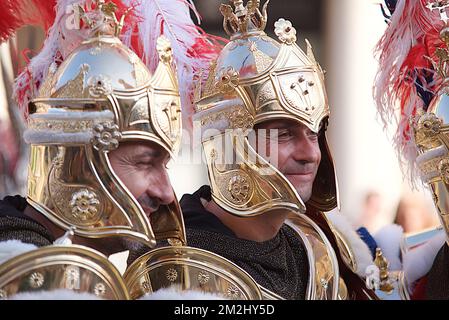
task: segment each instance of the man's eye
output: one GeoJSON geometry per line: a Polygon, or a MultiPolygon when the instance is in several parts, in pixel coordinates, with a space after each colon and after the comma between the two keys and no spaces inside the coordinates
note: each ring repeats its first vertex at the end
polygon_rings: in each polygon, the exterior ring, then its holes
{"type": "Polygon", "coordinates": [[[288,139],[292,137],[293,136],[291,132],[289,131],[291,130],[281,130],[283,131],[279,131],[278,136],[279,139],[288,139]]]}
{"type": "Polygon", "coordinates": [[[153,163],[151,162],[153,161],[138,161],[136,164],[137,166],[142,167],[151,167],[153,163]]]}
{"type": "Polygon", "coordinates": [[[307,135],[309,138],[313,139],[317,139],[319,135],[319,133],[316,133],[312,131],[310,131],[307,135]]]}
{"type": "Polygon", "coordinates": [[[271,130],[266,133],[266,138],[267,140],[280,142],[287,141],[292,138],[294,137],[294,135],[291,130],[285,129],[274,129],[276,130],[271,130]]]}

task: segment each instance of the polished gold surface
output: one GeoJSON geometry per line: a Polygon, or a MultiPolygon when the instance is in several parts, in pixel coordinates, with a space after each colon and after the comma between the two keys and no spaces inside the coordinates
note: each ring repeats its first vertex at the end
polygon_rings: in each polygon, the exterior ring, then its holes
{"type": "MultiPolygon", "coordinates": [[[[215,201],[226,210],[237,215],[255,215],[265,213],[268,209],[288,209],[296,213],[304,212],[305,206],[294,189],[281,174],[270,164],[265,162],[251,149],[242,153],[248,143],[243,141],[247,139],[247,129],[253,129],[256,124],[276,119],[285,119],[297,121],[310,128],[314,132],[325,131],[330,112],[324,82],[324,72],[316,61],[309,42],[307,41],[307,52],[303,52],[296,44],[296,31],[288,20],[280,19],[275,25],[276,41],[265,34],[264,30],[266,23],[267,9],[266,5],[260,10],[260,1],[248,1],[245,6],[242,1],[233,2],[234,10],[228,5],[223,5],[219,8],[224,17],[224,27],[232,39],[224,48],[216,62],[209,68],[208,77],[203,86],[199,83],[196,93],[196,113],[194,118],[200,122],[203,132],[213,128],[216,133],[203,135],[203,145],[208,165],[212,194],[215,201]],[[225,139],[237,140],[232,145],[233,150],[225,150],[244,163],[222,165],[213,157],[221,156],[221,145],[225,139]],[[234,130],[233,134],[224,131],[234,130]],[[248,159],[257,160],[250,163],[248,159]]],[[[338,193],[333,162],[324,132],[320,136],[320,144],[322,159],[313,188],[313,195],[307,205],[326,212],[338,206],[338,193]]]]}
{"type": "Polygon", "coordinates": [[[42,247],[16,256],[0,265],[0,291],[4,300],[20,293],[35,293],[60,289],[67,289],[79,293],[90,293],[102,299],[127,300],[129,296],[126,286],[119,272],[108,260],[105,256],[98,252],[89,248],[75,245],[65,246],[54,245],[46,247],[42,247]]]}
{"type": "Polygon", "coordinates": [[[322,231],[310,218],[302,214],[290,218],[287,224],[295,231],[302,242],[307,252],[309,265],[309,274],[308,285],[306,295],[306,300],[333,300],[346,299],[348,295],[346,286],[340,277],[339,272],[338,261],[334,250],[326,237],[322,231]]]}
{"type": "Polygon", "coordinates": [[[404,273],[403,271],[400,271],[397,276],[398,280],[398,286],[399,294],[401,298],[401,300],[411,300],[410,293],[408,288],[408,284],[404,273]]]}
{"type": "Polygon", "coordinates": [[[215,294],[227,299],[244,300],[262,300],[262,294],[258,285],[245,271],[227,259],[208,251],[185,246],[173,246],[154,249],[140,257],[129,266],[124,276],[131,298],[135,299],[164,288],[173,288],[180,291],[189,290],[215,294]]]}
{"type": "Polygon", "coordinates": [[[305,207],[300,198],[294,190],[290,183],[280,172],[256,153],[248,143],[248,140],[243,137],[228,132],[228,139],[232,139],[236,158],[236,162],[232,164],[225,164],[224,157],[226,156],[220,151],[218,144],[226,138],[224,134],[208,141],[203,142],[203,149],[205,153],[212,156],[207,157],[210,184],[214,201],[228,212],[241,216],[251,216],[270,211],[281,209],[305,212],[305,207]],[[255,163],[250,165],[243,159],[256,159],[255,163]],[[265,172],[263,176],[259,173],[265,172]]]}
{"type": "MultiPolygon", "coordinates": [[[[175,155],[180,144],[181,122],[179,89],[169,40],[161,36],[158,40],[159,63],[153,75],[134,52],[120,42],[115,33],[121,28],[113,12],[99,4],[96,13],[109,27],[101,31],[92,28],[91,36],[70,54],[59,67],[52,66],[38,96],[30,105],[30,114],[26,139],[31,145],[28,186],[28,201],[36,209],[57,225],[67,230],[74,226],[75,234],[85,237],[127,236],[151,246],[155,245],[157,239],[176,238],[185,244],[185,236],[181,213],[177,202],[160,208],[154,215],[158,223],[153,229],[143,209],[115,173],[109,161],[108,153],[128,141],[157,144],[167,150],[171,155],[175,155]]],[[[93,19],[97,16],[89,14],[86,18],[93,19]]]]}
{"type": "Polygon", "coordinates": [[[376,248],[376,254],[374,262],[376,266],[377,266],[379,270],[380,284],[380,290],[389,294],[394,290],[394,286],[391,284],[390,277],[388,269],[389,265],[389,263],[385,256],[383,256],[383,252],[380,248],[376,248]]]}
{"type": "Polygon", "coordinates": [[[425,159],[417,164],[419,168],[424,181],[429,184],[437,210],[438,210],[441,223],[448,235],[449,233],[449,156],[448,152],[449,144],[449,118],[447,115],[449,108],[447,95],[444,90],[435,97],[426,113],[420,113],[412,123],[415,140],[419,151],[420,159],[425,159]]]}
{"type": "Polygon", "coordinates": [[[328,224],[332,231],[332,232],[335,236],[340,254],[343,261],[354,273],[356,273],[358,265],[356,260],[354,251],[350,244],[345,235],[334,227],[333,227],[332,223],[327,220],[328,224]]]}

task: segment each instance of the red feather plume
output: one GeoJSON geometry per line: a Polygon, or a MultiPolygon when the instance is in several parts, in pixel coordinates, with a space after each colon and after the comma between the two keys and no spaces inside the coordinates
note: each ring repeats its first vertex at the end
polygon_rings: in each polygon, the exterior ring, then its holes
{"type": "Polygon", "coordinates": [[[425,109],[425,103],[418,92],[436,92],[441,81],[430,60],[438,61],[435,53],[437,48],[445,46],[438,36],[442,26],[442,22],[438,13],[427,8],[428,0],[399,0],[396,10],[385,33],[377,45],[376,50],[379,60],[379,69],[373,89],[374,97],[380,115],[384,123],[385,127],[397,124],[396,132],[394,140],[401,160],[406,160],[413,182],[416,170],[415,161],[418,152],[413,142],[413,138],[409,122],[419,109],[425,109]]]}
{"type": "Polygon", "coordinates": [[[25,25],[38,25],[43,27],[46,32],[53,23],[55,19],[55,10],[56,0],[2,0],[2,7],[0,11],[0,42],[4,41],[14,34],[16,30],[25,25]]]}

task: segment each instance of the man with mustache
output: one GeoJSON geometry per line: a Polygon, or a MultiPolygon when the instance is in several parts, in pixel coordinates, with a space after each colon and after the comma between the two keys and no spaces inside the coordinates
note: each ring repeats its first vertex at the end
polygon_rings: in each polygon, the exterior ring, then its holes
{"type": "Polygon", "coordinates": [[[139,242],[149,248],[154,247],[157,240],[172,238],[184,243],[184,230],[181,213],[167,173],[166,165],[176,152],[181,133],[180,100],[179,89],[170,41],[164,36],[159,37],[151,54],[158,63],[152,73],[132,49],[122,43],[118,34],[123,27],[110,10],[115,4],[97,0],[95,8],[96,14],[83,17],[88,23],[80,30],[66,30],[67,7],[61,5],[57,7],[57,18],[52,32],[59,36],[49,36],[42,51],[31,63],[33,67],[19,75],[16,86],[19,96],[30,94],[22,85],[23,78],[30,76],[27,82],[39,89],[23,107],[29,114],[24,139],[30,146],[27,197],[9,196],[0,201],[0,242],[15,240],[40,247],[50,245],[69,230],[74,232],[72,243],[86,246],[107,255],[133,248],[139,242]],[[72,52],[64,56],[65,43],[71,40],[74,47],[72,52]],[[48,56],[49,48],[58,48],[50,62],[48,56]],[[98,24],[105,23],[100,31],[90,27],[98,24]],[[72,33],[83,40],[75,43],[72,33]],[[41,74],[34,70],[43,70],[41,74]]]}
{"type": "Polygon", "coordinates": [[[203,148],[207,162],[210,186],[204,186],[192,195],[184,195],[181,201],[189,244],[217,253],[229,259],[247,271],[259,284],[266,299],[369,299],[376,298],[373,292],[366,288],[362,278],[366,266],[373,263],[368,248],[364,247],[368,262],[360,263],[347,241],[350,237],[361,242],[353,230],[338,232],[328,221],[325,213],[337,207],[338,198],[333,162],[326,142],[326,128],[329,117],[329,109],[324,84],[324,74],[314,57],[309,42],[306,54],[295,44],[296,32],[289,21],[281,19],[275,24],[276,41],[264,33],[266,22],[266,6],[261,13],[254,3],[242,4],[235,1],[235,8],[224,4],[219,8],[224,16],[225,31],[231,36],[231,40],[209,71],[209,77],[198,90],[195,119],[201,124],[203,148]],[[247,21],[238,25],[232,21],[247,21]],[[252,140],[251,132],[257,136],[252,140]]]}
{"type": "MultiPolygon", "coordinates": [[[[118,177],[130,191],[142,208],[147,218],[151,220],[151,213],[158,211],[159,207],[169,205],[175,201],[175,196],[167,172],[166,165],[170,158],[169,153],[156,143],[129,142],[122,144],[110,154],[111,165],[118,177]]],[[[6,196],[0,203],[0,241],[15,239],[38,246],[49,245],[58,238],[62,236],[66,231],[40,213],[21,196],[6,196]]],[[[135,241],[127,241],[122,238],[92,239],[75,236],[72,241],[76,244],[80,244],[94,248],[107,255],[130,249],[135,241]]]]}

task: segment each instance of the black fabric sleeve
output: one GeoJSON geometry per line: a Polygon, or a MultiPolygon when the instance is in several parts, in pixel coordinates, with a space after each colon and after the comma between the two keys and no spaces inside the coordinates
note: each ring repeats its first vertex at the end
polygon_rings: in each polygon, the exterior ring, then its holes
{"type": "Polygon", "coordinates": [[[0,240],[1,242],[9,240],[17,240],[38,246],[42,246],[51,245],[55,239],[47,229],[37,222],[26,216],[23,212],[27,205],[26,199],[20,196],[8,196],[0,201],[0,240]]]}

